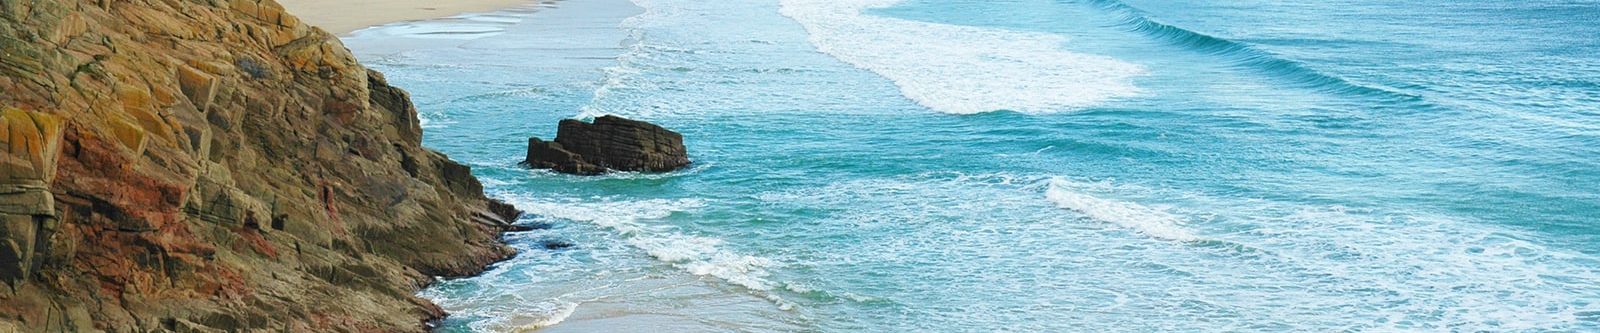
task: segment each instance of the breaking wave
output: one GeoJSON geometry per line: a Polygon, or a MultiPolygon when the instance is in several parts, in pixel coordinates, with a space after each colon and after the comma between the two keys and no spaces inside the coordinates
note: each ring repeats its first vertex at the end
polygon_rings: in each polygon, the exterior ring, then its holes
{"type": "Polygon", "coordinates": [[[1198,239],[1189,230],[1184,228],[1181,218],[1162,210],[1133,203],[1101,198],[1069,190],[1066,180],[1054,179],[1046,191],[1046,197],[1059,207],[1081,213],[1089,218],[1126,227],[1156,238],[1177,241],[1194,241],[1198,239]]]}
{"type": "Polygon", "coordinates": [[[1108,100],[1135,95],[1140,91],[1132,82],[1132,78],[1145,73],[1142,67],[1109,57],[1068,52],[1062,48],[1068,39],[1062,35],[921,22],[870,15],[863,11],[895,5],[901,0],[782,0],[781,13],[800,23],[810,34],[809,40],[821,51],[854,66],[871,71],[894,82],[904,96],[928,108],[944,113],[967,114],[1004,110],[1032,113],[1054,112],[1089,107],[1108,100]]]}

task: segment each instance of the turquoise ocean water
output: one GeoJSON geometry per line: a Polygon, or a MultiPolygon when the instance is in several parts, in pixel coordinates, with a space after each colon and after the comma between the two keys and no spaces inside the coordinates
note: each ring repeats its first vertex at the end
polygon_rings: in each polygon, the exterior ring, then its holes
{"type": "Polygon", "coordinates": [[[725,331],[729,332],[1486,331],[1600,331],[1600,40],[1600,2],[1589,0],[1337,0],[1297,4],[1276,1],[1038,0],[568,0],[540,8],[389,25],[357,32],[346,41],[368,63],[411,92],[424,118],[425,144],[472,165],[491,193],[530,213],[520,222],[543,229],[507,236],[523,253],[480,277],[443,281],[422,293],[453,312],[443,331],[725,331]],[[695,166],[680,172],[576,177],[518,168],[528,136],[552,137],[557,120],[613,114],[659,123],[684,133],[695,166]],[[547,250],[547,242],[572,242],[572,249],[547,250]]]}

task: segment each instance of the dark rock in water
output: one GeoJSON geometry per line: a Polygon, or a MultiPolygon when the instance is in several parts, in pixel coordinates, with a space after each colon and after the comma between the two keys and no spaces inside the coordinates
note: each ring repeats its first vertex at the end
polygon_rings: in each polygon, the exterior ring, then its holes
{"type": "Polygon", "coordinates": [[[542,247],[548,250],[560,250],[570,248],[576,246],[573,243],[561,240],[544,240],[539,243],[542,247]]]}
{"type": "Polygon", "coordinates": [[[548,230],[554,227],[551,223],[541,222],[536,222],[523,225],[522,226],[530,229],[531,230],[548,230]]]}
{"type": "Polygon", "coordinates": [[[604,173],[608,170],[660,172],[676,170],[690,163],[680,134],[653,124],[612,116],[603,116],[595,119],[593,124],[571,119],[561,120],[555,142],[549,142],[534,138],[529,138],[529,147],[524,165],[535,168],[542,168],[570,174],[593,175],[604,173]]]}
{"type": "Polygon", "coordinates": [[[524,213],[512,205],[498,200],[489,199],[488,202],[488,210],[494,214],[501,218],[501,220],[509,223],[514,222],[524,213]]]}
{"type": "Polygon", "coordinates": [[[550,223],[540,222],[536,222],[532,223],[507,225],[505,230],[508,232],[523,232],[539,230],[548,230],[554,227],[550,223]]]}

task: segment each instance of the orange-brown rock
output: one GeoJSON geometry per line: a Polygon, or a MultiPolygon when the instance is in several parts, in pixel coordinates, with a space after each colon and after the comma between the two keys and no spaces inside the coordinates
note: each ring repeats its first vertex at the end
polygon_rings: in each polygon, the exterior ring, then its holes
{"type": "Polygon", "coordinates": [[[423,147],[415,110],[404,91],[388,85],[382,76],[359,65],[336,38],[291,16],[272,0],[0,0],[0,332],[175,331],[370,332],[425,331],[424,321],[441,317],[442,310],[413,293],[437,276],[470,275],[513,253],[497,239],[517,213],[514,208],[485,198],[469,169],[423,147]]]}

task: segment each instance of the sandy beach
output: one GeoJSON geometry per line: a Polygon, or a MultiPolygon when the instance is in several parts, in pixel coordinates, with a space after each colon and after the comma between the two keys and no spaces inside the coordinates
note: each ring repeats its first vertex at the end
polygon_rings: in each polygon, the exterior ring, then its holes
{"type": "Polygon", "coordinates": [[[351,0],[347,1],[313,0],[279,0],[281,4],[292,13],[309,23],[339,35],[344,35],[356,30],[386,23],[447,17],[466,13],[491,11],[521,5],[542,2],[537,0],[454,0],[446,1],[424,0],[351,0]]]}

